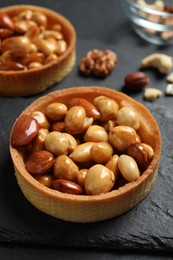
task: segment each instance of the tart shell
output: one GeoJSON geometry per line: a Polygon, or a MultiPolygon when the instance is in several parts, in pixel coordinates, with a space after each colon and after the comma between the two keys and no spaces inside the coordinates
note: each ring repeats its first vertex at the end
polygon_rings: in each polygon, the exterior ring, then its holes
{"type": "Polygon", "coordinates": [[[25,109],[21,114],[31,114],[32,111],[37,110],[44,111],[44,108],[49,104],[56,101],[67,103],[70,98],[77,97],[86,98],[91,101],[98,95],[103,95],[115,100],[120,106],[130,106],[135,108],[139,115],[141,124],[139,131],[142,141],[147,143],[153,147],[154,151],[154,156],[149,166],[141,175],[138,180],[128,183],[121,187],[105,194],[89,196],[87,195],[73,195],[67,194],[45,187],[36,180],[26,171],[23,157],[23,149],[19,150],[16,149],[10,145],[10,150],[18,183],[25,197],[38,209],[52,216],[63,220],[75,222],[94,222],[109,219],[120,215],[135,207],[138,203],[144,199],[150,191],[156,178],[158,171],[159,162],[161,154],[161,137],[158,125],[155,119],[146,107],[123,93],[108,88],[92,86],[93,87],[77,87],[56,91],[49,94],[38,99],[25,109]]]}
{"type": "Polygon", "coordinates": [[[68,45],[67,50],[63,54],[58,57],[57,61],[53,61],[47,64],[40,68],[31,70],[19,71],[0,71],[0,96],[27,96],[39,93],[44,91],[51,86],[56,83],[60,82],[63,78],[69,74],[72,69],[75,62],[76,50],[76,32],[74,28],[70,22],[63,16],[49,9],[37,6],[29,5],[15,5],[10,7],[1,8],[0,11],[4,12],[10,15],[15,15],[24,10],[29,9],[34,11],[38,11],[46,15],[48,19],[48,24],[59,23],[62,27],[62,32],[66,41],[68,45]]]}

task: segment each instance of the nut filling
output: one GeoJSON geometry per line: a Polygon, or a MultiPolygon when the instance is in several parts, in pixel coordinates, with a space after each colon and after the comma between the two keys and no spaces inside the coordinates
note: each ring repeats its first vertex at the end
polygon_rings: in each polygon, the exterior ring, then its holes
{"type": "Polygon", "coordinates": [[[129,106],[120,106],[116,101],[104,96],[97,96],[91,101],[79,97],[72,99],[65,103],[54,102],[50,104],[41,111],[35,111],[30,115],[22,115],[15,124],[12,131],[11,138],[13,147],[24,150],[26,170],[39,182],[49,188],[57,190],[64,193],[80,195],[97,195],[115,190],[129,182],[132,182],[138,179],[148,167],[154,155],[154,149],[148,144],[143,142],[139,134],[140,124],[140,119],[137,111],[133,108],[129,106]]]}
{"type": "Polygon", "coordinates": [[[67,47],[67,43],[64,36],[61,24],[50,24],[48,20],[47,16],[39,11],[34,11],[27,9],[20,12],[16,15],[12,16],[0,11],[0,70],[26,70],[37,69],[55,60],[66,51],[67,47]]]}

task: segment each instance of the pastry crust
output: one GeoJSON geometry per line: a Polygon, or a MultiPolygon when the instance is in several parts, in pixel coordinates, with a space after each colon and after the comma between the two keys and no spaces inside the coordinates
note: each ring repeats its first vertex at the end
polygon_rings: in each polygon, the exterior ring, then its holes
{"type": "Polygon", "coordinates": [[[40,68],[32,70],[20,71],[0,71],[0,96],[26,96],[31,95],[45,91],[48,88],[62,80],[66,76],[70,73],[75,62],[76,44],[76,33],[74,28],[70,22],[66,18],[59,14],[49,9],[37,6],[27,5],[15,5],[17,6],[12,6],[1,8],[1,11],[6,13],[10,15],[14,15],[24,10],[28,9],[37,11],[41,12],[47,16],[49,24],[59,23],[62,27],[62,32],[68,44],[67,50],[60,56],[57,61],[53,61],[47,64],[40,68]]]}
{"type": "Polygon", "coordinates": [[[98,95],[103,95],[115,100],[120,106],[128,105],[134,107],[140,116],[141,126],[139,131],[143,142],[150,144],[154,150],[154,156],[149,166],[138,179],[119,188],[105,194],[89,196],[87,195],[73,195],[62,193],[58,191],[50,189],[42,185],[31,176],[25,169],[22,150],[19,151],[10,145],[10,150],[15,170],[15,174],[19,185],[26,198],[37,208],[46,213],[53,216],[67,221],[80,222],[94,222],[112,218],[122,214],[128,211],[137,205],[140,201],[144,199],[151,189],[157,175],[159,162],[161,153],[161,135],[156,121],[146,107],[128,96],[122,93],[108,88],[91,86],[93,87],[77,87],[56,91],[49,94],[38,99],[23,111],[22,114],[29,114],[35,110],[43,110],[49,104],[56,101],[67,103],[70,98],[77,97],[81,97],[86,98],[91,101],[98,95]]]}

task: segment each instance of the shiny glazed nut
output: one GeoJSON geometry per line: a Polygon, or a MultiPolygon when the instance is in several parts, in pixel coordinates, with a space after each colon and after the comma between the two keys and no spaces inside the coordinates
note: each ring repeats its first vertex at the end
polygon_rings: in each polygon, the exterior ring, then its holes
{"type": "Polygon", "coordinates": [[[128,149],[127,152],[128,155],[134,158],[137,163],[137,164],[139,168],[143,168],[145,169],[147,168],[150,161],[149,158],[147,150],[141,143],[133,143],[135,144],[131,144],[128,149]]]}
{"type": "Polygon", "coordinates": [[[44,53],[47,57],[48,56],[53,53],[54,53],[54,52],[56,48],[55,44],[54,44],[51,42],[47,40],[43,39],[37,39],[35,42],[36,45],[39,51],[44,53]]]}
{"type": "Polygon", "coordinates": [[[152,159],[154,155],[154,151],[152,147],[149,145],[145,143],[140,143],[146,148],[148,155],[150,161],[152,159]]]}
{"type": "Polygon", "coordinates": [[[117,121],[118,125],[122,125],[129,126],[136,130],[138,130],[140,126],[140,123],[138,115],[136,111],[134,111],[134,109],[130,107],[124,107],[120,109],[117,114],[117,121]]]}
{"type": "Polygon", "coordinates": [[[39,25],[41,25],[45,27],[47,26],[47,18],[43,13],[36,11],[34,11],[32,15],[31,19],[37,23],[39,25]]]}
{"type": "Polygon", "coordinates": [[[13,35],[13,31],[9,29],[5,28],[0,28],[0,38],[3,39],[4,39],[13,35]]]}
{"type": "Polygon", "coordinates": [[[114,154],[105,165],[105,167],[106,167],[114,173],[115,181],[116,182],[119,176],[120,171],[119,173],[118,162],[118,160],[119,156],[115,154],[114,154]]]}
{"type": "Polygon", "coordinates": [[[90,150],[94,143],[95,142],[87,142],[76,146],[74,150],[69,156],[74,162],[82,163],[85,162],[89,162],[93,159],[91,159],[90,150]]]}
{"type": "Polygon", "coordinates": [[[40,128],[48,129],[50,128],[50,124],[46,117],[44,113],[40,111],[33,111],[31,114],[32,117],[36,119],[40,126],[40,128]]]}
{"type": "Polygon", "coordinates": [[[22,61],[23,64],[27,66],[28,65],[33,62],[38,62],[42,64],[44,62],[45,56],[43,53],[39,52],[32,52],[34,53],[30,53],[25,57],[24,58],[22,61]]]}
{"type": "Polygon", "coordinates": [[[9,17],[11,16],[9,16],[5,13],[4,12],[0,12],[0,24],[1,26],[0,27],[5,28],[7,28],[13,30],[14,29],[14,25],[12,19],[9,17]]]}
{"type": "Polygon", "coordinates": [[[99,96],[94,99],[94,104],[97,108],[101,115],[100,118],[101,121],[112,120],[116,119],[118,110],[119,109],[119,105],[115,101],[104,96],[99,96]]]}
{"type": "Polygon", "coordinates": [[[96,164],[89,169],[86,175],[84,182],[84,187],[87,195],[97,195],[108,192],[113,188],[115,180],[113,172],[104,166],[100,164],[96,164]]]}
{"type": "Polygon", "coordinates": [[[135,181],[136,180],[140,177],[140,173],[136,162],[131,156],[123,154],[123,155],[120,156],[118,160],[118,166],[121,173],[125,179],[129,182],[135,181]]]}
{"type": "Polygon", "coordinates": [[[54,122],[52,125],[52,131],[65,132],[65,129],[66,127],[64,122],[58,121],[59,122],[54,122]]]}
{"type": "Polygon", "coordinates": [[[96,120],[100,118],[100,113],[97,109],[92,103],[87,100],[83,98],[74,98],[69,101],[68,106],[70,108],[74,106],[81,106],[85,109],[86,113],[87,118],[88,117],[92,117],[95,121],[96,120]]]}
{"type": "Polygon", "coordinates": [[[26,145],[32,141],[36,136],[38,133],[39,129],[39,125],[37,121],[32,117],[28,115],[21,115],[17,120],[13,128],[12,133],[11,139],[12,141],[12,145],[15,147],[26,145]]]}
{"type": "Polygon", "coordinates": [[[49,188],[52,188],[52,183],[53,179],[52,175],[46,174],[42,174],[44,175],[36,175],[35,178],[38,182],[45,186],[49,188]]]}
{"type": "Polygon", "coordinates": [[[58,155],[65,154],[68,152],[69,142],[66,136],[62,133],[54,131],[51,131],[46,137],[45,142],[45,146],[46,150],[47,150],[54,154],[54,155],[58,155]]]}
{"type": "Polygon", "coordinates": [[[22,11],[17,15],[17,20],[31,20],[31,19],[33,15],[33,11],[29,9],[22,11]]]}
{"type": "Polygon", "coordinates": [[[1,47],[2,52],[9,50],[11,50],[12,51],[14,56],[21,57],[22,57],[26,56],[29,52],[31,47],[31,43],[28,37],[22,36],[18,36],[14,37],[11,37],[6,39],[2,42],[1,47]]]}
{"type": "Polygon", "coordinates": [[[57,43],[57,47],[55,53],[59,55],[63,54],[66,50],[67,49],[67,45],[66,41],[63,40],[59,40],[57,43]]]}
{"type": "Polygon", "coordinates": [[[72,134],[77,134],[82,132],[86,117],[86,113],[84,108],[80,106],[75,106],[71,108],[70,108],[67,113],[64,120],[66,127],[67,131],[72,134]]]}
{"type": "Polygon", "coordinates": [[[86,175],[88,171],[88,169],[82,169],[80,170],[79,170],[76,180],[77,184],[79,184],[82,188],[84,186],[84,182],[86,175]]]}
{"type": "Polygon", "coordinates": [[[93,125],[89,127],[85,133],[84,137],[84,141],[87,142],[100,142],[104,141],[107,142],[108,140],[108,135],[104,128],[98,125],[93,125]]]}
{"type": "Polygon", "coordinates": [[[136,142],[136,138],[137,136],[136,131],[132,128],[128,126],[116,126],[110,131],[109,136],[109,140],[111,144],[112,144],[114,148],[121,152],[123,152],[127,150],[130,145],[131,144],[136,142]]]}
{"type": "Polygon", "coordinates": [[[40,63],[36,62],[32,62],[28,65],[28,69],[37,69],[42,67],[43,65],[40,63]]]}
{"type": "Polygon", "coordinates": [[[17,62],[12,61],[8,61],[2,64],[0,64],[0,70],[8,71],[12,70],[17,71],[25,70],[26,68],[25,66],[17,62]]]}
{"type": "Polygon", "coordinates": [[[76,140],[71,134],[67,133],[63,133],[67,138],[69,143],[68,148],[68,152],[71,153],[72,153],[77,145],[77,141],[76,140]]]}
{"type": "Polygon", "coordinates": [[[27,32],[32,26],[36,26],[38,25],[34,22],[32,21],[22,20],[24,21],[19,20],[21,21],[16,21],[14,24],[14,31],[19,33],[23,33],[23,34],[27,32]]]}
{"type": "Polygon", "coordinates": [[[55,121],[57,121],[63,119],[67,112],[67,106],[65,104],[56,102],[57,103],[52,103],[46,107],[45,112],[46,115],[48,119],[55,121]]]}
{"type": "Polygon", "coordinates": [[[27,150],[31,153],[32,151],[32,153],[36,151],[43,150],[45,150],[45,144],[44,144],[47,134],[48,136],[49,131],[46,129],[42,128],[40,129],[39,130],[39,131],[37,135],[32,142],[27,145],[27,150]]]}
{"type": "Polygon", "coordinates": [[[54,177],[57,179],[65,179],[73,181],[75,181],[77,177],[79,171],[78,167],[68,156],[64,155],[60,155],[55,159],[54,168],[54,177]]]}
{"type": "Polygon", "coordinates": [[[31,155],[27,161],[26,164],[26,169],[29,173],[34,175],[37,174],[43,174],[47,172],[52,167],[54,163],[54,159],[53,155],[49,152],[47,151],[43,151],[43,150],[41,151],[37,151],[31,154],[31,155]]]}
{"type": "Polygon", "coordinates": [[[56,54],[52,53],[54,54],[50,54],[49,57],[48,55],[44,62],[44,64],[47,64],[54,61],[57,61],[58,58],[56,54]]]}
{"type": "Polygon", "coordinates": [[[98,163],[103,164],[107,162],[111,157],[113,153],[113,149],[111,145],[107,142],[98,142],[100,143],[96,143],[91,147],[90,152],[91,159],[98,163]]]}
{"type": "Polygon", "coordinates": [[[60,179],[58,180],[54,180],[53,183],[53,188],[61,192],[69,194],[79,195],[83,194],[83,191],[80,185],[77,184],[68,180],[60,179]]]}

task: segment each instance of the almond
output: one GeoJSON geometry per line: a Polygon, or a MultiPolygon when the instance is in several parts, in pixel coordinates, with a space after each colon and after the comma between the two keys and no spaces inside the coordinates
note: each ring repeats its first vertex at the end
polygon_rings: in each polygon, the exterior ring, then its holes
{"type": "Polygon", "coordinates": [[[31,155],[26,163],[26,168],[29,173],[34,175],[35,174],[41,174],[45,173],[53,166],[54,162],[54,157],[50,152],[42,150],[32,153],[31,155]]]}
{"type": "Polygon", "coordinates": [[[149,82],[149,78],[148,77],[145,73],[137,71],[138,72],[134,72],[130,74],[126,75],[125,80],[125,85],[129,90],[136,91],[142,90],[149,82]]]}
{"type": "Polygon", "coordinates": [[[75,183],[68,180],[62,179],[57,179],[59,180],[54,180],[53,183],[53,188],[61,192],[70,194],[81,195],[83,192],[82,187],[79,185],[75,183]]]}
{"type": "Polygon", "coordinates": [[[85,109],[86,113],[87,118],[88,117],[92,117],[95,121],[96,120],[100,118],[100,113],[94,105],[87,100],[82,98],[74,98],[69,101],[68,106],[70,109],[73,106],[81,106],[85,109]]]}
{"type": "Polygon", "coordinates": [[[19,117],[15,124],[13,128],[11,138],[12,144],[15,148],[16,147],[22,146],[28,144],[35,138],[38,133],[39,129],[39,125],[36,119],[28,115],[23,115],[19,117]]]}

